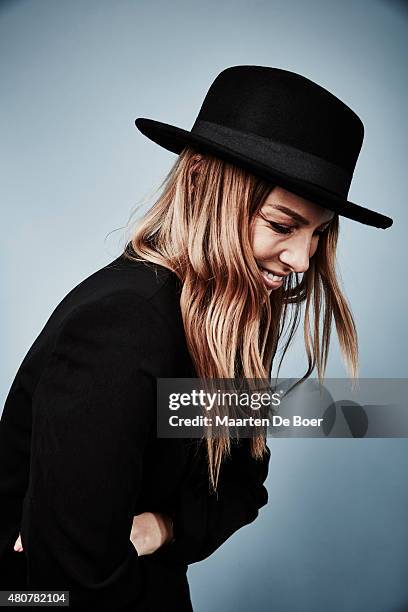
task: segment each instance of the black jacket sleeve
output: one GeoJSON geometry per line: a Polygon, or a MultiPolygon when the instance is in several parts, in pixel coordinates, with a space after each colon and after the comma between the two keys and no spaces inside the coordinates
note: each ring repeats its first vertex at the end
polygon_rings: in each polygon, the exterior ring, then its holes
{"type": "Polygon", "coordinates": [[[270,455],[270,450],[266,444],[266,452],[261,459],[254,459],[250,454],[250,439],[232,440],[231,455],[222,463],[217,493],[210,493],[205,445],[201,444],[192,455],[189,475],[184,484],[181,495],[176,506],[171,514],[173,520],[175,540],[170,546],[162,549],[162,554],[176,560],[191,564],[205,559],[221,546],[227,539],[239,529],[255,520],[260,509],[268,503],[268,493],[264,483],[268,474],[270,455]]]}
{"type": "MultiPolygon", "coordinates": [[[[0,441],[5,443],[0,458],[0,495],[6,514],[0,526],[0,561],[22,562],[24,553],[4,552],[12,546],[20,530],[28,569],[28,588],[70,590],[71,606],[94,606],[103,609],[136,609],[145,589],[144,566],[129,538],[133,518],[142,487],[144,453],[148,439],[155,435],[156,413],[156,378],[168,376],[174,369],[173,337],[166,323],[147,300],[127,292],[110,296],[78,307],[63,321],[30,400],[31,416],[19,414],[23,402],[12,401],[14,394],[6,404],[0,424],[0,441]]],[[[250,458],[247,439],[240,444],[233,448],[231,458],[222,466],[219,495],[209,495],[206,463],[203,455],[193,453],[186,479],[172,509],[176,540],[172,545],[162,547],[156,553],[187,564],[206,558],[239,528],[253,521],[268,498],[264,483],[268,470],[269,452],[261,462],[250,458]]],[[[24,370],[19,376],[19,394],[23,393],[24,370]]]]}
{"type": "Polygon", "coordinates": [[[21,533],[28,564],[28,588],[70,590],[71,606],[86,604],[100,609],[121,610],[138,603],[143,592],[143,568],[136,550],[129,539],[136,501],[140,492],[143,466],[142,456],[156,412],[156,378],[165,374],[171,356],[166,339],[167,332],[147,301],[132,294],[116,294],[79,307],[71,313],[62,326],[53,350],[34,393],[30,477],[24,507],[21,533]]]}

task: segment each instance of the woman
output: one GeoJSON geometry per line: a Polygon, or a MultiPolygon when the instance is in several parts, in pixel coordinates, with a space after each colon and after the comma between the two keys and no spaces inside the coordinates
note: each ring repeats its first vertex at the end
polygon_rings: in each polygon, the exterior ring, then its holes
{"type": "Polygon", "coordinates": [[[167,439],[156,437],[156,378],[269,378],[273,359],[281,348],[282,359],[298,325],[304,303],[304,333],[308,362],[305,378],[316,368],[319,378],[324,376],[333,318],[345,360],[353,377],[357,374],[357,338],[353,317],[336,279],[335,255],[340,215],[377,227],[390,227],[392,219],[347,201],[348,190],[363,140],[363,123],[351,109],[322,87],[295,73],[270,67],[238,66],[223,70],[211,85],[191,132],[148,119],[136,119],[136,126],[153,141],[179,154],[158,199],[139,224],[121,256],[80,283],[58,305],[21,364],[7,398],[0,425],[0,494],[4,517],[0,529],[0,578],[2,588],[69,589],[71,607],[93,606],[113,610],[192,610],[186,573],[189,564],[205,559],[241,527],[253,521],[267,501],[266,480],[270,453],[263,435],[237,442],[227,438],[167,439]]]}

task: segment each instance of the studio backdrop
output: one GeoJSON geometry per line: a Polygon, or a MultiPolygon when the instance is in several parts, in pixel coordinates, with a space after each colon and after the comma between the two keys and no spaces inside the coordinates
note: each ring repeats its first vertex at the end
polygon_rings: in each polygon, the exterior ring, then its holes
{"type": "MultiPolygon", "coordinates": [[[[141,213],[150,207],[177,156],[147,139],[134,126],[135,117],[149,117],[190,130],[209,86],[220,70],[233,65],[273,66],[300,73],[336,94],[361,117],[366,130],[350,193],[351,200],[393,218],[395,224],[386,230],[372,228],[341,218],[338,263],[344,288],[356,320],[360,347],[360,377],[367,379],[407,378],[407,293],[405,277],[408,212],[406,199],[407,73],[408,5],[390,0],[329,2],[292,0],[252,1],[98,1],[4,0],[0,4],[1,160],[0,198],[2,215],[1,388],[3,403],[20,362],[57,304],[72,287],[118,255],[126,242],[128,221],[137,205],[141,213]]],[[[254,523],[241,529],[206,561],[190,565],[188,572],[192,601],[196,612],[242,612],[251,608],[260,612],[401,612],[408,609],[407,438],[356,438],[351,436],[321,439],[270,438],[271,459],[267,483],[269,500],[254,523]]],[[[280,377],[301,377],[306,365],[301,331],[284,361],[280,377]]],[[[335,333],[326,375],[334,379],[346,376],[335,333]]]]}

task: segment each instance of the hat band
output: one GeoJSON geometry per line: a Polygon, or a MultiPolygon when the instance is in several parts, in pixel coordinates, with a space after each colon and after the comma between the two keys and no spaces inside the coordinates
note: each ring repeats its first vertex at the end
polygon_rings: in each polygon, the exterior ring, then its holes
{"type": "Polygon", "coordinates": [[[347,196],[352,176],[341,167],[310,153],[268,138],[208,121],[197,119],[194,124],[191,133],[204,137],[220,145],[227,147],[244,156],[249,157],[264,165],[270,165],[272,169],[289,174],[294,178],[307,181],[343,196],[347,196]]]}

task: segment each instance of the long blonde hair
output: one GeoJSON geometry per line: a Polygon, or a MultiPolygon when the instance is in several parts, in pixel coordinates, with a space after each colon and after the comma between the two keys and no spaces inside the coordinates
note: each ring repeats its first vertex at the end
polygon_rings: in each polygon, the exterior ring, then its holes
{"type": "MultiPolygon", "coordinates": [[[[337,216],[320,238],[317,250],[301,280],[297,274],[288,275],[282,287],[269,295],[259,275],[251,244],[251,224],[272,188],[272,184],[235,165],[208,154],[201,154],[186,146],[181,153],[160,187],[162,191],[154,205],[144,214],[133,234],[132,245],[136,257],[125,251],[125,256],[136,261],[145,260],[164,266],[174,272],[182,282],[180,305],[187,344],[198,378],[244,378],[269,380],[274,356],[280,342],[284,340],[279,367],[299,325],[302,303],[304,307],[304,338],[308,364],[303,380],[316,368],[319,379],[323,378],[326,367],[333,317],[335,322],[341,351],[352,377],[357,375],[358,353],[357,334],[353,317],[339,286],[335,269],[335,257],[339,226],[337,216]]],[[[223,458],[230,453],[230,437],[206,437],[210,483],[215,491],[223,458]]],[[[260,435],[251,439],[251,455],[260,459],[266,451],[265,437],[260,435]]]]}

